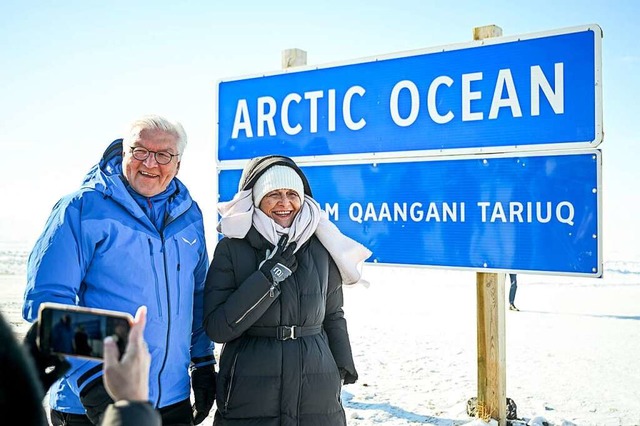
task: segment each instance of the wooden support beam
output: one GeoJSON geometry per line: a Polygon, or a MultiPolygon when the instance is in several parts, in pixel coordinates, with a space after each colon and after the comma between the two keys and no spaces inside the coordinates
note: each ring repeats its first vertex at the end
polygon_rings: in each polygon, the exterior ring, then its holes
{"type": "Polygon", "coordinates": [[[477,339],[478,361],[478,384],[477,409],[478,417],[485,418],[489,417],[498,420],[499,425],[506,425],[506,348],[505,325],[505,274],[487,273],[477,273],[477,339]]]}
{"type": "MultiPolygon", "coordinates": [[[[499,426],[506,426],[506,344],[505,321],[505,274],[487,273],[477,273],[477,338],[478,360],[478,377],[477,416],[485,419],[492,418],[498,421],[499,426]]],[[[474,28],[473,33],[474,40],[502,36],[502,29],[495,25],[474,28]]]]}
{"type": "Polygon", "coordinates": [[[475,27],[473,30],[473,40],[480,40],[488,38],[499,37],[503,36],[502,30],[499,26],[493,25],[487,25],[489,26],[475,27]]]}
{"type": "Polygon", "coordinates": [[[291,49],[287,49],[282,51],[282,68],[285,69],[298,66],[303,66],[307,64],[307,52],[300,49],[295,48],[291,49]]]}

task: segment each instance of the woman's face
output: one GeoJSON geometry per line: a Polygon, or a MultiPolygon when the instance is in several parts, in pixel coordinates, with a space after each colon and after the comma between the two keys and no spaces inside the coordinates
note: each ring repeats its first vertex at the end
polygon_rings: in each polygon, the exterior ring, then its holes
{"type": "Polygon", "coordinates": [[[279,189],[267,193],[262,199],[259,206],[259,209],[281,226],[285,228],[289,228],[293,222],[293,221],[301,206],[301,200],[296,191],[289,189],[279,189]]]}

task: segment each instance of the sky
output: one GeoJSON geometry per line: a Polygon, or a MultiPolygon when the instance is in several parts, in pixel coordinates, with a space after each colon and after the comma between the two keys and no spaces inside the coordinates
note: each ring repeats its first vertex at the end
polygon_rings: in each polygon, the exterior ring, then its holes
{"type": "Polygon", "coordinates": [[[281,51],[292,48],[306,50],[308,65],[319,65],[472,41],[473,27],[497,24],[506,36],[531,33],[596,23],[603,29],[602,56],[604,141],[599,147],[603,152],[603,213],[605,258],[640,258],[640,250],[635,240],[640,231],[634,207],[640,204],[640,192],[635,189],[640,180],[638,131],[633,127],[640,113],[638,98],[640,91],[640,49],[635,28],[640,6],[636,1],[513,1],[453,2],[417,0],[368,1],[330,0],[320,2],[280,1],[177,1],[6,1],[0,3],[0,80],[2,89],[0,100],[0,184],[4,208],[0,210],[0,240],[33,244],[57,198],[77,188],[83,177],[113,139],[121,137],[127,124],[141,114],[158,113],[182,121],[190,138],[179,175],[204,210],[209,241],[214,239],[216,193],[217,189],[214,157],[215,87],[220,79],[281,70],[281,51]]]}

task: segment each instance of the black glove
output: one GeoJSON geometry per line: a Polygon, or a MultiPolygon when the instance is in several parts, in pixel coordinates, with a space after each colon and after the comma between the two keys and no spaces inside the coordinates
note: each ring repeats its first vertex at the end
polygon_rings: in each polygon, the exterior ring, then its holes
{"type": "Polygon", "coordinates": [[[193,413],[193,420],[195,426],[202,423],[207,417],[215,401],[216,393],[216,374],[214,364],[202,367],[194,368],[191,373],[191,380],[195,401],[192,407],[193,413]]]}
{"type": "Polygon", "coordinates": [[[339,370],[340,376],[343,382],[343,385],[352,384],[356,382],[358,378],[357,372],[354,376],[354,374],[350,374],[346,369],[340,367],[339,370]]]}
{"type": "Polygon", "coordinates": [[[288,234],[283,234],[277,245],[275,252],[267,259],[263,262],[259,269],[270,281],[276,284],[283,281],[296,271],[297,267],[297,261],[295,256],[293,253],[296,247],[296,243],[291,243],[287,248],[288,234]]]}
{"type": "Polygon", "coordinates": [[[68,371],[71,365],[62,355],[47,355],[41,352],[37,344],[38,327],[38,323],[36,320],[30,328],[25,336],[23,343],[29,353],[32,357],[38,374],[39,379],[46,394],[52,384],[61,377],[68,371]]]}

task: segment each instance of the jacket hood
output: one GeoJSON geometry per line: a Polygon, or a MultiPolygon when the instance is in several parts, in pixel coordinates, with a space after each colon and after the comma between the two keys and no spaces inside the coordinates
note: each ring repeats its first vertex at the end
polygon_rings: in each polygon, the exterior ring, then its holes
{"type": "MultiPolygon", "coordinates": [[[[109,197],[115,200],[130,210],[137,216],[141,215],[142,211],[137,207],[133,197],[129,192],[129,184],[122,172],[123,148],[123,139],[117,139],[109,144],[98,163],[92,167],[85,177],[82,184],[82,188],[88,189],[92,189],[99,192],[105,197],[109,197]]],[[[169,194],[170,200],[170,206],[168,213],[174,217],[185,211],[190,207],[192,200],[188,190],[178,178],[174,177],[172,183],[168,186],[167,191],[173,191],[169,194]]],[[[161,195],[166,198],[167,194],[163,193],[161,195]]],[[[158,196],[151,197],[152,201],[158,196]]]]}
{"type": "Polygon", "coordinates": [[[243,171],[239,184],[239,191],[252,189],[259,178],[271,167],[275,165],[282,165],[292,168],[300,177],[302,181],[305,195],[312,197],[311,189],[308,180],[302,171],[294,161],[288,157],[277,155],[269,155],[271,156],[256,157],[250,160],[246,165],[243,171]]]}
{"type": "Polygon", "coordinates": [[[122,173],[122,165],[123,139],[117,139],[110,143],[110,144],[104,152],[99,162],[91,168],[84,178],[82,185],[83,188],[92,188],[102,193],[106,196],[112,195],[113,190],[113,186],[119,182],[126,187],[126,181],[122,173]]]}

